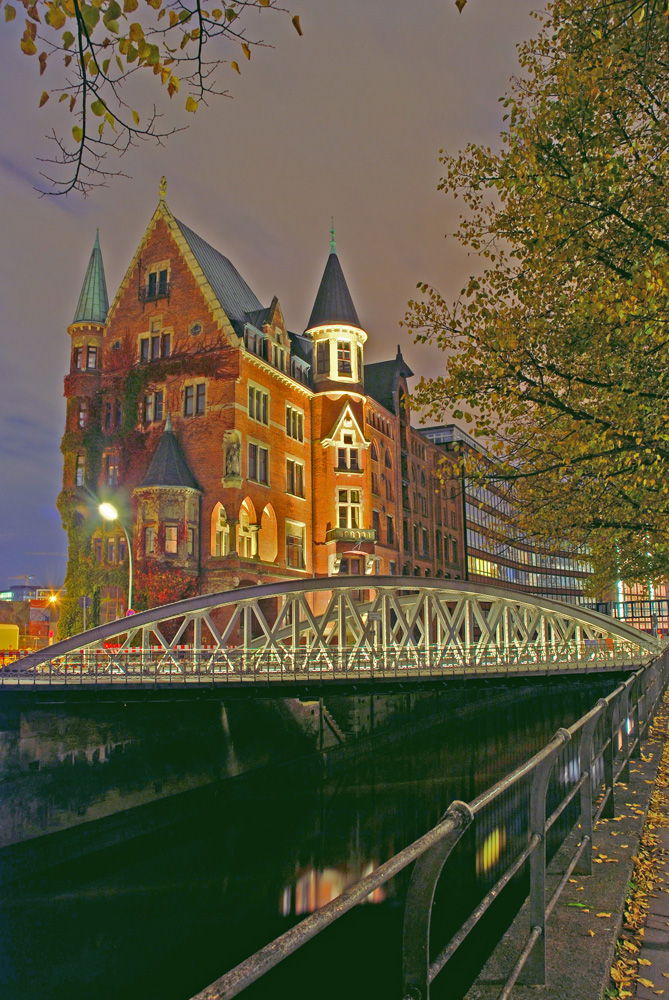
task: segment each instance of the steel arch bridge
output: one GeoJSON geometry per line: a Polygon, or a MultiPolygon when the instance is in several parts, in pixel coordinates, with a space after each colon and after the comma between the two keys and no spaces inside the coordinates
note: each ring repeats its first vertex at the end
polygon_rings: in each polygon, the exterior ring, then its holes
{"type": "Polygon", "coordinates": [[[495,677],[619,670],[640,665],[659,652],[659,640],[621,622],[580,607],[485,585],[429,579],[361,576],[306,579],[245,588],[194,597],[100,626],[31,654],[0,671],[0,685],[9,686],[225,685],[335,683],[354,680],[414,680],[485,675],[495,677]]]}

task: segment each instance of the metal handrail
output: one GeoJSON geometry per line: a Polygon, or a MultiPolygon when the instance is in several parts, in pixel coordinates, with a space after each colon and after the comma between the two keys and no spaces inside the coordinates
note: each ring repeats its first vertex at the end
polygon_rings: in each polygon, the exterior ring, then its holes
{"type": "Polygon", "coordinates": [[[238,994],[415,861],[405,903],[403,946],[403,1000],[429,1000],[430,985],[495,899],[526,862],[530,862],[530,931],[519,957],[500,994],[499,1000],[507,1000],[523,969],[528,982],[545,984],[546,964],[545,923],[572,873],[592,874],[592,828],[599,815],[614,815],[614,783],[629,770],[629,759],[640,756],[640,747],[669,678],[669,650],[665,650],[655,661],[639,669],[568,728],[558,730],[552,740],[535,755],[469,803],[455,801],[449,806],[440,823],[350,888],[199,992],[192,1000],[227,1000],[238,994]],[[508,867],[433,961],[429,956],[431,912],[437,883],[450,853],[483,809],[525,778],[530,779],[529,841],[515,856],[508,867]],[[580,838],[552,898],[546,901],[546,833],[580,791],[580,838]],[[550,777],[561,750],[578,736],[580,776],[547,818],[546,799],[550,777]],[[603,780],[596,781],[595,772],[602,761],[603,780]],[[622,748],[617,771],[615,767],[617,742],[622,748]],[[593,811],[595,793],[601,790],[600,802],[593,811]]]}

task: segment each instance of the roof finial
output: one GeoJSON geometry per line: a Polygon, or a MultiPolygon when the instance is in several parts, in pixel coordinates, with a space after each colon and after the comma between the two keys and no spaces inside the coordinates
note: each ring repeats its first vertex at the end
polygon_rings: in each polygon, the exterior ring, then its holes
{"type": "Polygon", "coordinates": [[[335,231],[334,224],[334,220],[331,216],[331,228],[330,232],[331,236],[330,247],[330,253],[336,253],[335,231]]]}
{"type": "Polygon", "coordinates": [[[165,425],[164,430],[166,432],[172,432],[172,428],[171,415],[168,410],[166,417],[165,425]]]}
{"type": "Polygon", "coordinates": [[[166,178],[163,174],[160,179],[159,186],[159,197],[161,202],[165,201],[166,197],[167,187],[167,183],[166,178]]]}

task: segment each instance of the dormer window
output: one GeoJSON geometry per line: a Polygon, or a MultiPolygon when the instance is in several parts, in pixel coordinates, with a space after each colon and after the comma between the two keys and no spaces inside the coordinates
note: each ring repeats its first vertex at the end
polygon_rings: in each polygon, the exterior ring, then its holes
{"type": "Polygon", "coordinates": [[[152,265],[147,274],[146,279],[146,284],[139,289],[139,296],[140,300],[149,301],[154,301],[160,298],[169,297],[170,292],[169,271],[169,262],[165,261],[152,265]]]}
{"type": "Polygon", "coordinates": [[[359,454],[359,450],[354,444],[354,438],[352,433],[344,433],[342,436],[342,443],[337,450],[337,469],[343,471],[360,471],[359,454]]]}

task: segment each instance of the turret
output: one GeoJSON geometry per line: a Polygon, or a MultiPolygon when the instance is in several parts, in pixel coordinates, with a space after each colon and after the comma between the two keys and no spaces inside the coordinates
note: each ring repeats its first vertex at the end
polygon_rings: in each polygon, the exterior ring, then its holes
{"type": "Polygon", "coordinates": [[[316,391],[339,389],[364,392],[364,373],[363,346],[368,336],[361,325],[337,255],[333,227],[331,231],[330,252],[305,334],[313,343],[313,381],[316,391]]]}

